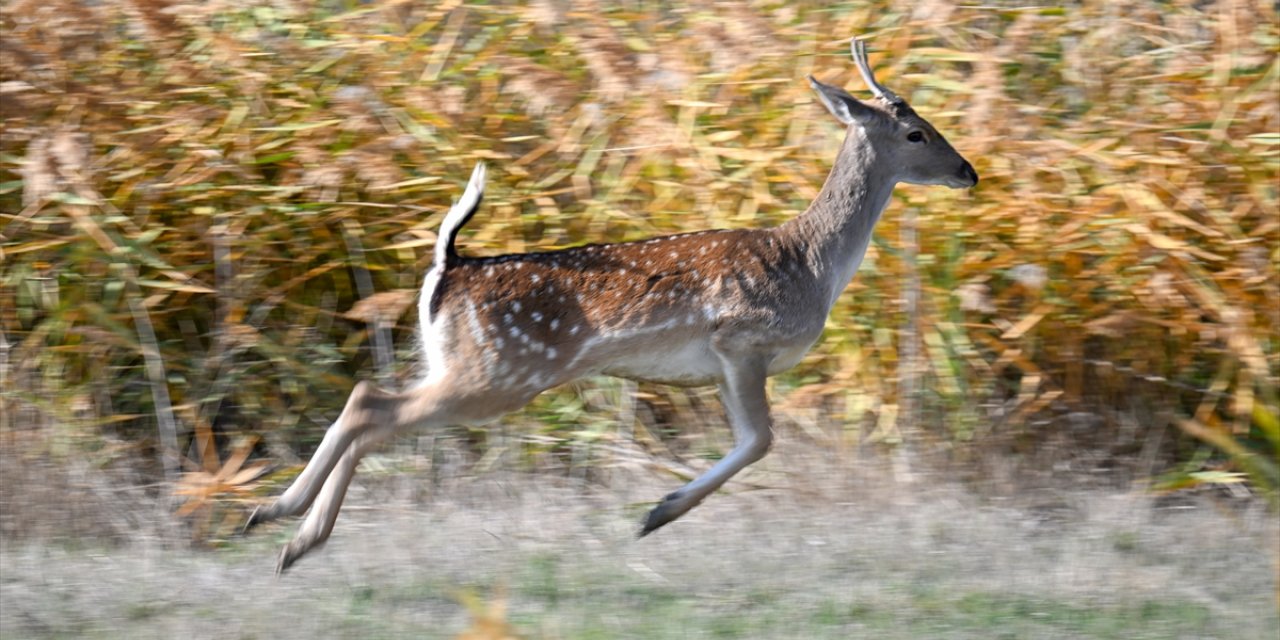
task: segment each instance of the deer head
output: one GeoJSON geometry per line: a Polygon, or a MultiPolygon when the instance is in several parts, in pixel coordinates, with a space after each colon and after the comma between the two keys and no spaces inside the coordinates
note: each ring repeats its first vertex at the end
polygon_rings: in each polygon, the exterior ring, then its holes
{"type": "Polygon", "coordinates": [[[875,152],[877,164],[894,169],[893,181],[925,185],[942,185],[954,188],[967,188],[977,185],[978,177],[973,168],[930,123],[922,118],[900,97],[877,82],[868,63],[864,41],[856,38],[852,44],[852,54],[859,71],[875,98],[869,101],[859,100],[840,88],[822,83],[809,75],[809,81],[828,110],[850,129],[849,136],[863,135],[875,152]]]}

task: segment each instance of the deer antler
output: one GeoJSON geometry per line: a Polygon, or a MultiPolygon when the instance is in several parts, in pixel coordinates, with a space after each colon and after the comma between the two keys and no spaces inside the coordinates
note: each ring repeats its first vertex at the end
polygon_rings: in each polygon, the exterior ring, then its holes
{"type": "Polygon", "coordinates": [[[852,56],[864,81],[875,96],[892,103],[899,103],[903,100],[894,93],[877,82],[868,62],[865,41],[860,38],[854,38],[851,43],[852,56]]]}

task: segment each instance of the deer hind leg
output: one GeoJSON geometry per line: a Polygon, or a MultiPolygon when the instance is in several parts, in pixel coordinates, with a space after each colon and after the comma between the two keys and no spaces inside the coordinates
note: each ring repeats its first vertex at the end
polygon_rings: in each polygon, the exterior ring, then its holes
{"type": "Polygon", "coordinates": [[[356,438],[341,457],[323,482],[323,486],[293,540],[282,549],[275,572],[280,575],[305,554],[323,545],[332,531],[345,496],[361,458],[398,431],[393,423],[372,426],[356,438]]]}
{"type": "Polygon", "coordinates": [[[399,431],[422,425],[441,426],[448,423],[448,408],[451,391],[445,383],[432,384],[402,393],[387,393],[363,382],[356,386],[342,413],[326,433],[316,453],[296,480],[272,505],[260,508],[251,516],[246,528],[283,517],[310,512],[295,538],[281,555],[277,571],[282,571],[310,550],[323,543],[331,531],[347,489],[360,459],[378,445],[399,431]]]}
{"type": "Polygon", "coordinates": [[[678,490],[666,496],[661,503],[648,514],[640,533],[641,538],[685,514],[744,468],[764,457],[771,445],[773,436],[765,388],[768,359],[761,357],[733,359],[722,355],[726,373],[725,379],[718,387],[735,440],[735,445],[729,453],[705,473],[678,490]]]}
{"type": "Polygon", "coordinates": [[[370,384],[362,381],[356,385],[340,416],[327,431],[319,447],[303,471],[283,494],[272,505],[260,507],[253,512],[245,526],[246,531],[257,525],[281,518],[305,513],[319,493],[325,480],[355,439],[373,425],[366,419],[374,405],[380,404],[376,398],[388,396],[370,384]]]}

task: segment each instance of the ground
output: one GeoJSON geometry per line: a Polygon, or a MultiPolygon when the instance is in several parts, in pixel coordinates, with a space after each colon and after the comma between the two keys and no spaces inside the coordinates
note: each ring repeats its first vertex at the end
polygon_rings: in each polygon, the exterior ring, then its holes
{"type": "Polygon", "coordinates": [[[472,623],[464,602],[470,593],[485,602],[506,602],[506,619],[526,638],[1276,638],[1278,523],[1260,502],[1214,496],[1158,497],[1135,487],[1037,489],[1003,498],[924,473],[906,479],[873,462],[848,472],[832,464],[801,475],[795,465],[821,454],[783,452],[682,519],[644,539],[634,537],[644,509],[679,482],[635,471],[620,471],[608,482],[584,483],[545,473],[494,472],[454,478],[426,491],[430,481],[412,474],[366,473],[353,488],[330,543],[278,579],[273,573],[275,554],[297,523],[266,527],[215,550],[194,550],[142,534],[119,545],[44,536],[8,537],[0,546],[0,635],[4,638],[104,637],[151,638],[453,638],[472,623]]]}

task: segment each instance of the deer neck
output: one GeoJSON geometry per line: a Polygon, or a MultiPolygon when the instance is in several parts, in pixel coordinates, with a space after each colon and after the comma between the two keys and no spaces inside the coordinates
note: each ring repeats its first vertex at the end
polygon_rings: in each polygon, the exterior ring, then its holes
{"type": "Polygon", "coordinates": [[[804,213],[778,228],[779,234],[806,258],[810,270],[828,292],[830,307],[848,284],[865,256],[874,227],[886,206],[896,182],[891,172],[877,161],[876,151],[861,127],[853,126],[849,131],[828,177],[818,196],[804,213]]]}

